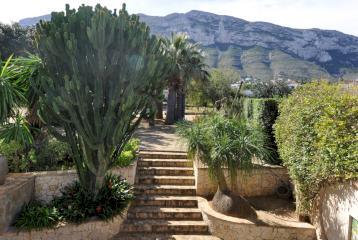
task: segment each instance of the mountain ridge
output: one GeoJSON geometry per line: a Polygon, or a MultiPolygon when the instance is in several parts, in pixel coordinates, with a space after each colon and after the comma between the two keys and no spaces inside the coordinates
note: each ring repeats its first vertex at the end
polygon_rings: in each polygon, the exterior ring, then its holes
{"type": "MultiPolygon", "coordinates": [[[[301,80],[324,78],[328,79],[349,76],[355,78],[358,73],[358,37],[333,30],[324,30],[315,28],[309,29],[296,29],[265,22],[252,22],[230,16],[211,13],[195,10],[184,13],[174,13],[163,16],[151,16],[144,14],[138,14],[141,20],[148,24],[153,34],[169,37],[172,32],[186,32],[192,40],[201,44],[206,51],[208,58],[207,62],[211,67],[224,68],[233,68],[240,71],[241,75],[268,80],[281,76],[301,80]]],[[[20,20],[20,25],[31,25],[32,18],[20,20]]],[[[32,24],[42,18],[49,20],[49,14],[35,18],[32,24]]]]}

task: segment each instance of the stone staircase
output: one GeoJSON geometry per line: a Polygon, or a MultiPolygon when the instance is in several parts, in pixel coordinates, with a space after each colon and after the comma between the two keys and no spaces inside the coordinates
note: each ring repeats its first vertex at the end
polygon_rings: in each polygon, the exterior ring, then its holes
{"type": "Polygon", "coordinates": [[[201,212],[198,208],[198,204],[196,194],[194,172],[192,162],[188,160],[186,152],[172,151],[141,151],[137,169],[137,177],[135,187],[136,200],[132,204],[128,211],[127,218],[122,225],[119,234],[113,238],[116,240],[172,240],[215,240],[220,239],[210,235],[208,226],[203,220],[201,212]]]}

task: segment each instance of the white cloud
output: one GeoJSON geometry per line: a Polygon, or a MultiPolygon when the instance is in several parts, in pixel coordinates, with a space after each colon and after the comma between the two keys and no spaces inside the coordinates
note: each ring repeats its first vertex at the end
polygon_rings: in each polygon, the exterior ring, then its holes
{"type": "MultiPolygon", "coordinates": [[[[150,15],[165,15],[174,12],[186,12],[194,9],[238,17],[251,21],[265,21],[285,26],[299,28],[313,28],[332,29],[341,31],[358,36],[358,29],[356,24],[358,21],[358,14],[355,13],[358,8],[358,0],[183,0],[179,1],[159,0],[126,0],[127,8],[130,13],[144,13],[150,15]]],[[[82,3],[89,5],[94,5],[100,3],[112,9],[121,7],[123,1],[105,0],[58,0],[54,1],[44,0],[11,0],[1,2],[0,15],[0,21],[8,23],[11,21],[17,21],[23,18],[37,16],[46,14],[52,11],[59,11],[64,9],[65,3],[70,3],[71,7],[76,7],[82,3]]]]}

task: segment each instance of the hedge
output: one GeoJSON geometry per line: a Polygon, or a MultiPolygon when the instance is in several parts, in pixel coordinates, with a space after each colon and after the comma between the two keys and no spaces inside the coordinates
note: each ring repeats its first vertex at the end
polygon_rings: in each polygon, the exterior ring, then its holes
{"type": "Polygon", "coordinates": [[[304,85],[295,90],[287,99],[283,100],[279,107],[279,116],[274,127],[279,152],[284,164],[288,169],[292,179],[294,180],[296,188],[296,196],[297,210],[300,214],[309,215],[312,209],[312,202],[322,184],[327,181],[334,181],[334,179],[348,179],[358,177],[358,87],[350,87],[348,92],[344,85],[332,84],[325,83],[312,83],[304,85]]]}
{"type": "Polygon", "coordinates": [[[243,113],[245,119],[248,123],[253,125],[261,129],[266,137],[265,142],[265,146],[272,149],[272,157],[268,159],[263,159],[267,162],[274,164],[280,164],[281,161],[277,152],[277,146],[275,142],[275,138],[273,130],[273,125],[278,115],[278,104],[279,100],[271,98],[262,98],[258,99],[254,98],[245,98],[243,101],[243,113]]]}

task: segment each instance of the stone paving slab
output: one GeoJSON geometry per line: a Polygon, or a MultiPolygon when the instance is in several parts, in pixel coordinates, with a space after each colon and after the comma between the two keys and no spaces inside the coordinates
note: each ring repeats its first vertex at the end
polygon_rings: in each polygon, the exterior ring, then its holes
{"type": "Polygon", "coordinates": [[[137,137],[142,141],[140,146],[141,150],[145,149],[153,151],[157,150],[158,151],[186,151],[186,147],[185,142],[181,140],[179,136],[175,134],[175,125],[164,125],[160,123],[153,127],[149,127],[146,123],[140,125],[135,134],[135,137],[137,137]]]}

